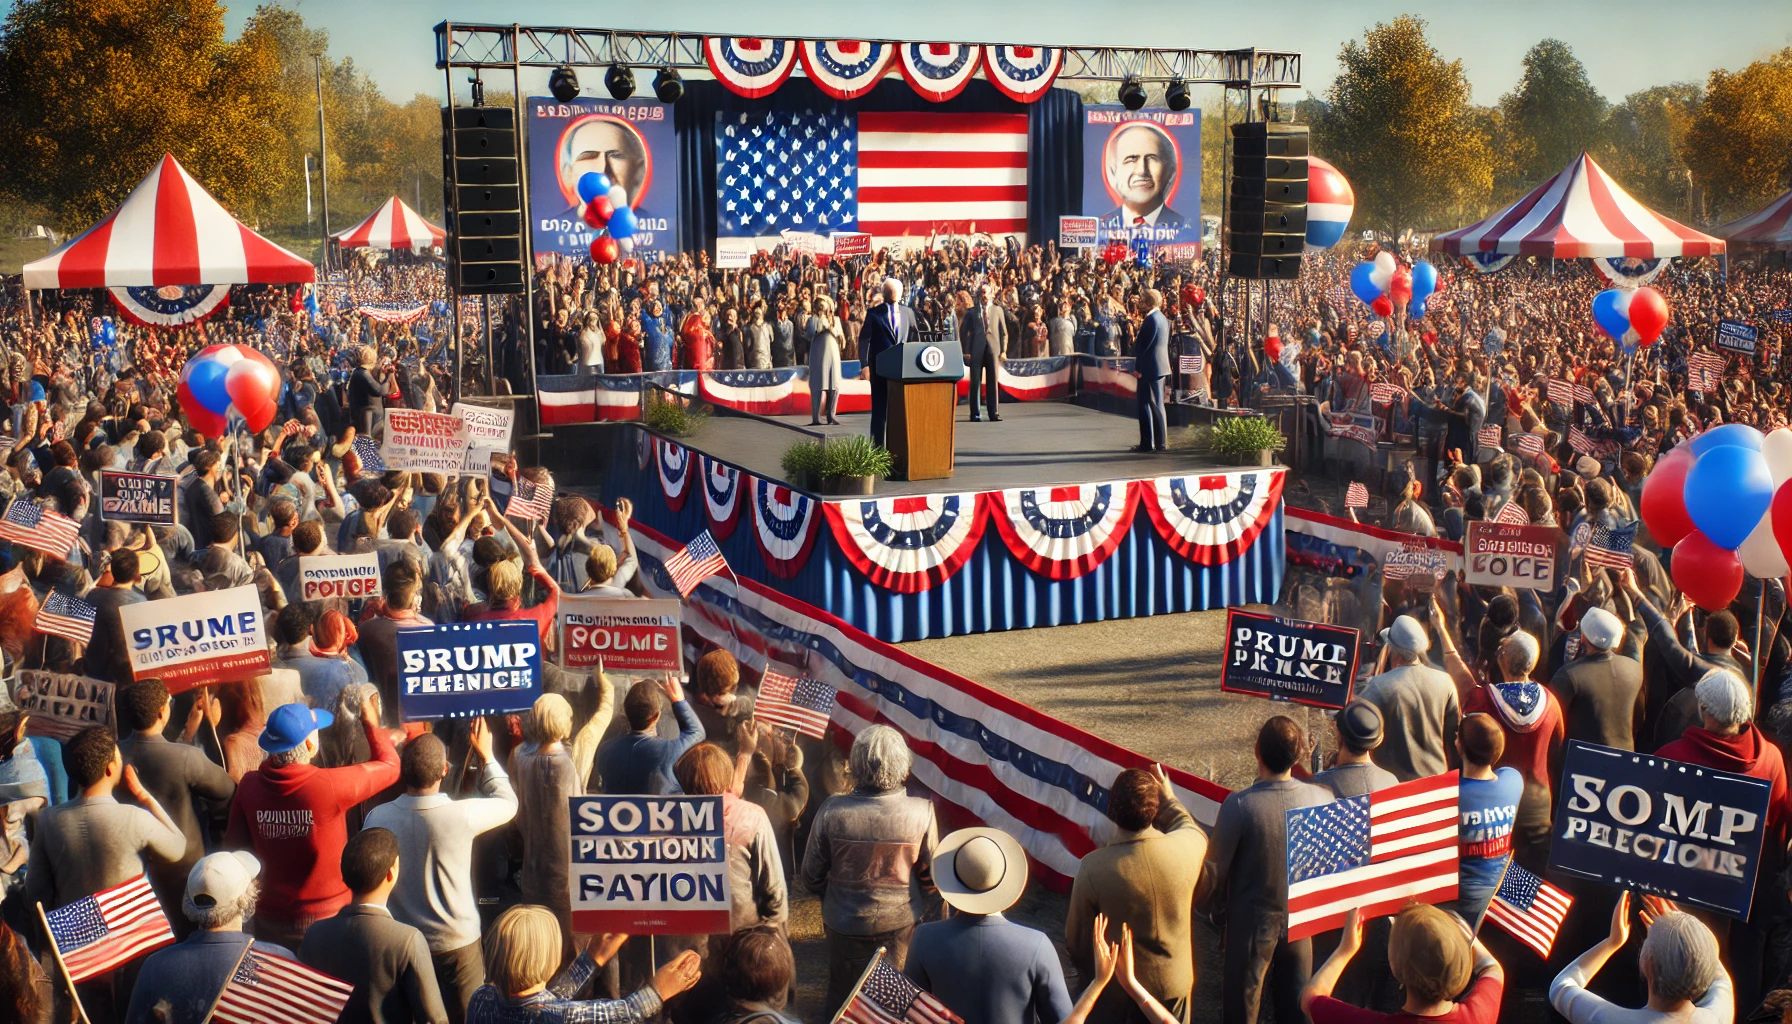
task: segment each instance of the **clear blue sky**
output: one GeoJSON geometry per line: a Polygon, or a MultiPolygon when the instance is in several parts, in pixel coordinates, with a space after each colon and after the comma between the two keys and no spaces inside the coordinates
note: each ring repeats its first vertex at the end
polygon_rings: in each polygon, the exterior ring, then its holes
{"type": "MultiPolygon", "coordinates": [[[[786,33],[822,36],[1229,48],[1256,46],[1302,50],[1305,82],[1309,90],[1321,94],[1334,76],[1339,47],[1374,23],[1414,11],[1427,17],[1433,42],[1447,58],[1464,60],[1477,103],[1490,104],[1515,83],[1524,51],[1544,36],[1565,39],[1585,63],[1595,86],[1610,100],[1648,86],[1679,80],[1703,81],[1713,68],[1737,68],[1792,43],[1792,3],[1787,0],[1403,0],[1131,0],[899,0],[889,4],[843,3],[838,0],[655,0],[625,4],[540,0],[500,3],[484,0],[286,0],[312,23],[330,30],[333,54],[350,56],[369,71],[387,93],[400,101],[419,91],[441,98],[444,78],[434,67],[432,26],[444,19],[767,35],[786,33]]],[[[234,34],[256,5],[248,0],[232,6],[227,23],[234,34]]],[[[526,87],[543,90],[546,75],[526,87]]]]}

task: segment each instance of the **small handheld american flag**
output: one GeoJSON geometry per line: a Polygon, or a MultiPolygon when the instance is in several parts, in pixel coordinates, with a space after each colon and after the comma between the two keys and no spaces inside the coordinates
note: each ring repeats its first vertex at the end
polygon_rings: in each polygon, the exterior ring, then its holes
{"type": "Polygon", "coordinates": [[[1522,432],[1512,436],[1509,440],[1513,449],[1518,452],[1534,457],[1541,456],[1545,450],[1544,438],[1540,435],[1529,432],[1522,432]]]}
{"type": "Polygon", "coordinates": [[[354,441],[352,447],[361,464],[362,472],[379,473],[385,472],[386,467],[381,456],[378,444],[370,436],[358,435],[354,441]]]}
{"type": "Polygon", "coordinates": [[[1592,442],[1579,427],[1570,425],[1568,435],[1568,440],[1572,449],[1583,454],[1591,454],[1595,450],[1592,442]]]}
{"type": "Polygon", "coordinates": [[[35,621],[35,629],[40,632],[60,636],[83,644],[91,642],[97,611],[93,605],[58,591],[52,591],[41,607],[35,621]]]}
{"type": "Polygon", "coordinates": [[[1610,527],[1603,524],[1594,526],[1589,536],[1585,553],[1585,561],[1590,566],[1624,569],[1633,568],[1633,547],[1637,531],[1637,523],[1633,522],[1622,526],[1610,527]]]}
{"type": "Polygon", "coordinates": [[[1501,507],[1494,518],[1494,522],[1511,525],[1524,526],[1532,525],[1530,517],[1523,507],[1515,500],[1508,500],[1501,507]]]}
{"type": "Polygon", "coordinates": [[[1502,427],[1496,424],[1482,427],[1478,434],[1478,447],[1496,449],[1500,447],[1502,431],[1502,427]]]}
{"type": "Polygon", "coordinates": [[[681,597],[687,597],[704,579],[722,572],[727,568],[727,564],[709,530],[705,530],[683,548],[666,559],[664,565],[681,597]]]}
{"type": "Polygon", "coordinates": [[[1495,924],[1546,959],[1550,956],[1557,933],[1572,903],[1572,897],[1512,861],[1508,866],[1505,875],[1488,908],[1486,919],[1495,924]]]}
{"type": "Polygon", "coordinates": [[[219,1024],[329,1024],[338,1020],[354,991],[354,986],[296,961],[259,952],[250,948],[218,997],[211,1019],[219,1024]]]}
{"type": "Polygon", "coordinates": [[[760,720],[787,727],[816,738],[822,738],[825,734],[837,694],[836,688],[815,680],[784,675],[768,667],[763,676],[755,714],[760,720]]]}
{"type": "Polygon", "coordinates": [[[962,1019],[931,994],[921,990],[890,963],[880,949],[847,1003],[841,1010],[837,1020],[851,1024],[962,1024],[962,1019]]]}
{"type": "Polygon", "coordinates": [[[1404,388],[1397,383],[1381,381],[1371,385],[1371,398],[1373,402],[1380,404],[1390,404],[1396,401],[1406,393],[1404,388]]]}
{"type": "Polygon", "coordinates": [[[36,549],[59,559],[64,558],[76,544],[80,525],[74,520],[53,511],[42,509],[23,496],[12,500],[0,522],[0,538],[36,549]]]}
{"type": "Polygon", "coordinates": [[[515,482],[515,488],[506,509],[506,515],[511,518],[546,521],[554,499],[555,487],[551,477],[541,484],[519,475],[515,482]]]}
{"type": "Polygon", "coordinates": [[[1573,386],[1567,381],[1563,380],[1552,379],[1547,382],[1547,397],[1550,402],[1566,405],[1572,405],[1574,398],[1573,386]]]}
{"type": "Polygon", "coordinates": [[[1575,402],[1585,404],[1592,404],[1595,400],[1594,393],[1587,387],[1576,382],[1572,387],[1572,391],[1575,402]]]}
{"type": "Polygon", "coordinates": [[[1458,774],[1453,772],[1388,787],[1366,796],[1286,811],[1289,942],[1340,927],[1348,910],[1358,908],[1366,919],[1393,913],[1410,902],[1435,903],[1456,897],[1458,886],[1458,774]]]}
{"type": "Polygon", "coordinates": [[[1725,367],[1725,358],[1714,353],[1701,351],[1692,354],[1687,360],[1688,376],[1687,389],[1695,391],[1706,392],[1716,390],[1717,386],[1725,367]]]}
{"type": "Polygon", "coordinates": [[[1351,482],[1347,488],[1344,501],[1345,508],[1366,508],[1368,504],[1368,493],[1365,485],[1360,482],[1351,482]]]}
{"type": "Polygon", "coordinates": [[[44,915],[51,941],[71,980],[77,983],[111,970],[143,954],[173,943],[175,938],[158,901],[145,876],[140,875],[128,881],[74,901],[44,915]]]}

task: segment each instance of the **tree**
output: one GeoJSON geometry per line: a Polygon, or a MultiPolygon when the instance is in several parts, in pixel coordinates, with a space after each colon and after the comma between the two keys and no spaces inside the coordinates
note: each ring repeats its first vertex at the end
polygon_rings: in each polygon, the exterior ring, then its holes
{"type": "Polygon", "coordinates": [[[1608,105],[1589,81],[1584,66],[1564,41],[1545,38],[1529,50],[1523,60],[1523,72],[1515,89],[1500,100],[1502,130],[1498,148],[1501,158],[1496,173],[1496,198],[1515,198],[1563,169],[1582,152],[1597,149],[1608,105]]]}
{"type": "Polygon", "coordinates": [[[1408,227],[1436,228],[1442,219],[1484,206],[1493,184],[1488,138],[1478,131],[1469,102],[1470,92],[1461,61],[1446,62],[1426,39],[1424,20],[1408,15],[1368,30],[1361,41],[1347,41],[1340,53],[1341,70],[1327,94],[1328,106],[1314,124],[1318,154],[1335,164],[1352,183],[1358,201],[1353,224],[1393,231],[1408,227]]]}
{"type": "Polygon", "coordinates": [[[1713,70],[1707,84],[1704,101],[1689,125],[1682,154],[1697,183],[1710,198],[1713,214],[1725,220],[1748,212],[1789,187],[1788,139],[1792,139],[1792,47],[1736,72],[1713,70]]]}
{"type": "Polygon", "coordinates": [[[1702,103],[1702,88],[1695,83],[1676,83],[1632,93],[1608,113],[1598,154],[1601,165],[1639,201],[1656,210],[1678,218],[1693,218],[1692,189],[1687,165],[1682,156],[1689,128],[1702,103]]]}

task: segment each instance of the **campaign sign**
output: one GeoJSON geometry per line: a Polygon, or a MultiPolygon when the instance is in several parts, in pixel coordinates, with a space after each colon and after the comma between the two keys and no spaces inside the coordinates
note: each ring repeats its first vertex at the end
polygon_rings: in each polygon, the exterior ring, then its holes
{"type": "Polygon", "coordinates": [[[677,250],[679,151],[673,125],[673,106],[648,97],[621,101],[591,95],[587,85],[587,95],[563,104],[549,96],[529,96],[524,104],[528,159],[528,194],[534,252],[586,257],[598,231],[583,220],[584,203],[578,193],[578,182],[586,172],[605,173],[614,188],[622,188],[635,219],[634,255],[644,260],[677,250]]]}
{"type": "Polygon", "coordinates": [[[1754,326],[1734,320],[1719,320],[1716,341],[1720,348],[1746,355],[1753,355],[1757,347],[1758,331],[1754,326]]]}
{"type": "Polygon", "coordinates": [[[834,257],[857,257],[872,255],[871,234],[864,232],[833,232],[831,236],[834,257]]]}
{"type": "Polygon", "coordinates": [[[604,795],[570,797],[571,847],[570,889],[573,926],[578,931],[642,934],[721,934],[730,931],[730,885],[720,796],[650,796],[604,795]]]}
{"type": "Polygon", "coordinates": [[[1384,557],[1383,572],[1384,578],[1397,579],[1420,577],[1438,579],[1449,571],[1449,558],[1444,552],[1421,547],[1401,550],[1389,550],[1384,557]]]}
{"type": "Polygon", "coordinates": [[[1094,247],[1100,244],[1098,240],[1100,219],[1096,216],[1060,215],[1059,220],[1059,231],[1058,244],[1060,248],[1079,248],[1094,247]]]}
{"type": "Polygon", "coordinates": [[[469,404],[465,402],[456,402],[451,407],[450,414],[461,418],[466,425],[469,442],[474,448],[493,448],[508,451],[510,447],[514,428],[515,412],[514,408],[493,408],[469,404]]]}
{"type": "Polygon", "coordinates": [[[677,600],[652,600],[592,597],[567,594],[560,597],[561,643],[565,667],[578,669],[602,667],[608,671],[627,672],[681,671],[682,667],[680,634],[681,602],[677,600]]]}
{"type": "Polygon", "coordinates": [[[169,476],[100,470],[100,510],[102,520],[173,526],[177,521],[177,477],[169,476]]]}
{"type": "Polygon", "coordinates": [[[405,721],[472,717],[528,710],[542,694],[540,635],[535,621],[472,621],[398,630],[401,709],[405,721]]]}
{"type": "Polygon", "coordinates": [[[116,733],[114,721],[114,683],[82,676],[34,670],[22,670],[12,698],[17,707],[28,713],[27,734],[65,741],[87,728],[98,725],[116,733]]]}
{"type": "Polygon", "coordinates": [[[1792,309],[1776,309],[1771,311],[1766,316],[1775,323],[1786,324],[1792,324],[1792,309]]]}
{"type": "Polygon", "coordinates": [[[1355,674],[1360,635],[1359,630],[1233,609],[1228,612],[1225,656],[1221,676],[1221,690],[1328,708],[1340,708],[1348,703],[1355,674]]]}
{"type": "Polygon", "coordinates": [[[1471,584],[1551,591],[1555,588],[1556,568],[1556,531],[1550,527],[1527,526],[1493,522],[1473,521],[1468,524],[1464,550],[1465,580],[1471,584]]]}
{"type": "Polygon", "coordinates": [[[1764,841],[1771,786],[1768,781],[1574,740],[1566,748],[1549,866],[1566,874],[1715,911],[1742,920],[1747,920],[1764,841]]]}
{"type": "Polygon", "coordinates": [[[405,409],[387,409],[384,414],[385,432],[380,448],[381,458],[388,470],[408,470],[456,476],[461,472],[470,443],[468,425],[460,416],[405,409]]]}
{"type": "Polygon", "coordinates": [[[302,602],[332,599],[356,600],[375,596],[381,592],[381,575],[377,551],[363,554],[334,556],[299,556],[299,578],[302,602]]]}
{"type": "Polygon", "coordinates": [[[134,679],[159,678],[172,693],[201,685],[237,681],[265,674],[271,666],[265,617],[256,586],[247,585],[223,590],[124,605],[119,610],[134,679]]]}
{"type": "Polygon", "coordinates": [[[758,249],[754,238],[716,238],[716,248],[715,265],[717,269],[746,269],[750,267],[758,249]]]}
{"type": "Polygon", "coordinates": [[[1202,232],[1201,199],[1202,161],[1200,110],[1172,111],[1162,109],[1128,110],[1118,104],[1084,106],[1084,168],[1081,213],[1096,217],[1101,242],[1116,240],[1153,246],[1174,243],[1199,244],[1202,232]]]}

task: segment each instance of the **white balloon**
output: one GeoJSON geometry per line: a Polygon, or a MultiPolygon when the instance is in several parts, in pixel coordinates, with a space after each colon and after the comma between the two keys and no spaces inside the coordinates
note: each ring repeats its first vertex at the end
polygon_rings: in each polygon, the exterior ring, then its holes
{"type": "Polygon", "coordinates": [[[620,184],[611,186],[607,194],[615,209],[620,209],[628,205],[628,191],[620,184]]]}
{"type": "Polygon", "coordinates": [[[1781,427],[1768,433],[1763,441],[1762,452],[1768,466],[1775,490],[1792,477],[1792,429],[1781,427]]]}
{"type": "Polygon", "coordinates": [[[1750,574],[1759,579],[1780,578],[1792,571],[1774,535],[1771,519],[1771,510],[1763,514],[1760,521],[1738,549],[1738,554],[1743,565],[1750,574]]]}
{"type": "Polygon", "coordinates": [[[617,239],[619,251],[624,254],[631,254],[634,248],[634,240],[631,236],[617,239]]]}
{"type": "Polygon", "coordinates": [[[1384,292],[1388,289],[1392,276],[1396,269],[1396,262],[1392,253],[1385,250],[1377,254],[1373,262],[1375,268],[1371,275],[1371,281],[1384,292]]]}

